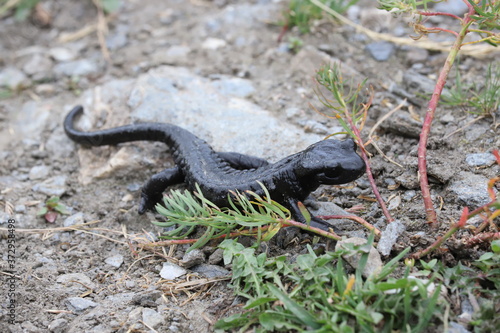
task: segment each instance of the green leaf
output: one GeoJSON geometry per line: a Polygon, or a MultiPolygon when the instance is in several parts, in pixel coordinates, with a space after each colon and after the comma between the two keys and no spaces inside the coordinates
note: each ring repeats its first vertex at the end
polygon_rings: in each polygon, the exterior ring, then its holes
{"type": "Polygon", "coordinates": [[[40,0],[23,0],[18,3],[14,16],[16,20],[22,21],[26,19],[30,14],[32,10],[37,4],[40,0]]]}
{"type": "Polygon", "coordinates": [[[276,300],[276,297],[260,297],[262,298],[258,298],[249,303],[245,305],[245,309],[251,309],[255,307],[257,307],[276,300]]]}
{"type": "Polygon", "coordinates": [[[120,7],[122,3],[122,1],[120,0],[102,0],[102,4],[104,12],[110,14],[108,13],[112,13],[118,10],[120,7]]]}
{"type": "Polygon", "coordinates": [[[303,203],[299,201],[297,204],[298,207],[301,213],[305,219],[307,225],[309,225],[309,224],[311,220],[311,216],[309,212],[303,203]]]}
{"type": "Polygon", "coordinates": [[[48,208],[47,207],[43,207],[36,213],[37,216],[41,216],[44,215],[48,212],[48,208]]]}
{"type": "Polygon", "coordinates": [[[306,310],[295,302],[283,292],[272,284],[268,284],[269,290],[283,303],[284,307],[295,315],[300,322],[314,329],[318,329],[322,326],[315,320],[317,319],[313,316],[306,310]]]}
{"type": "Polygon", "coordinates": [[[493,252],[497,254],[500,254],[500,240],[495,240],[491,242],[491,247],[493,252]]]}

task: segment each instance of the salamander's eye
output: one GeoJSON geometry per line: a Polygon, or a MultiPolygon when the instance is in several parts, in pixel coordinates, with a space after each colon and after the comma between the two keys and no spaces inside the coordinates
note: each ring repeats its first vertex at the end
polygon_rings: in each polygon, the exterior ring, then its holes
{"type": "Polygon", "coordinates": [[[341,167],[339,166],[334,167],[336,168],[329,167],[331,168],[325,169],[323,173],[326,178],[337,178],[341,173],[341,167]]]}

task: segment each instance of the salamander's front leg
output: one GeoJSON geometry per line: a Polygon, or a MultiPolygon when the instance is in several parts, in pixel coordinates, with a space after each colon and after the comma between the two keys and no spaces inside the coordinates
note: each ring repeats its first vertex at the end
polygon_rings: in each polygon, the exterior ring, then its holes
{"type": "Polygon", "coordinates": [[[181,183],[185,180],[180,170],[177,166],[172,168],[166,169],[152,176],[142,188],[141,199],[139,207],[139,214],[144,214],[148,210],[154,210],[156,204],[162,202],[162,194],[165,189],[169,186],[181,183]]]}
{"type": "Polygon", "coordinates": [[[235,152],[218,152],[217,154],[224,160],[229,163],[230,166],[236,169],[242,170],[249,169],[255,169],[266,166],[270,163],[264,159],[257,157],[243,154],[235,152]]]}
{"type": "MultiPolygon", "coordinates": [[[[301,212],[298,206],[298,201],[293,199],[289,199],[288,207],[292,213],[292,217],[298,222],[300,222],[306,224],[307,222],[305,218],[301,212]]],[[[322,230],[329,231],[330,227],[331,228],[335,231],[337,231],[337,228],[330,223],[329,222],[317,217],[310,214],[311,216],[310,226],[318,228],[322,230]]]]}

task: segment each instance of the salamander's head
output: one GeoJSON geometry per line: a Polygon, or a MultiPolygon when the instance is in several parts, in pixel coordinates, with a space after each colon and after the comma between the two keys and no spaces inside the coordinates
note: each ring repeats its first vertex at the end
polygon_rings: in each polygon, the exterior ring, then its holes
{"type": "Polygon", "coordinates": [[[352,139],[341,141],[329,139],[315,143],[304,150],[296,169],[296,175],[305,181],[310,182],[310,186],[318,186],[322,184],[332,185],[348,183],[360,177],[365,171],[365,164],[361,157],[356,152],[356,145],[352,139]]]}

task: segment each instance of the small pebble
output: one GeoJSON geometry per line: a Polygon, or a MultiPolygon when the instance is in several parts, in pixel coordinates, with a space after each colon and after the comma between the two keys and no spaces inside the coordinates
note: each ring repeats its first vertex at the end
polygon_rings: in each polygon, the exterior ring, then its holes
{"type": "Polygon", "coordinates": [[[225,277],[230,275],[230,272],[224,268],[220,266],[207,264],[200,264],[200,265],[193,267],[191,270],[202,275],[203,276],[210,279],[210,278],[214,278],[225,277]]]}
{"type": "Polygon", "coordinates": [[[389,255],[393,246],[396,242],[398,238],[406,229],[403,223],[397,220],[395,220],[387,225],[386,229],[383,231],[380,239],[377,246],[377,250],[384,256],[389,255]]]}
{"type": "Polygon", "coordinates": [[[29,179],[32,180],[40,179],[45,178],[48,176],[51,169],[49,166],[45,165],[40,165],[32,167],[29,173],[29,179]]]}
{"type": "Polygon", "coordinates": [[[496,159],[494,155],[490,153],[474,153],[472,154],[467,154],[466,158],[465,160],[468,165],[474,167],[480,167],[489,166],[493,165],[496,161],[496,159]]]}
{"type": "Polygon", "coordinates": [[[191,251],[186,253],[185,254],[180,262],[179,262],[181,266],[185,268],[189,268],[202,263],[205,261],[205,257],[204,252],[198,249],[195,249],[191,251]]]}
{"type": "Polygon", "coordinates": [[[157,328],[159,326],[164,323],[164,316],[163,316],[156,311],[152,309],[148,308],[143,308],[142,313],[142,319],[145,324],[149,327],[153,328],[157,328]]]}
{"type": "Polygon", "coordinates": [[[66,306],[72,311],[79,313],[82,312],[91,307],[96,307],[98,304],[89,299],[78,297],[70,297],[65,300],[65,302],[66,306]]]}
{"type": "Polygon", "coordinates": [[[167,262],[163,262],[163,267],[160,272],[160,276],[164,279],[169,280],[173,280],[187,273],[187,270],[177,265],[167,262]]]}
{"type": "Polygon", "coordinates": [[[18,69],[14,67],[7,67],[0,71],[0,86],[3,86],[12,90],[15,90],[20,88],[29,86],[30,82],[26,75],[18,69]]]}
{"type": "Polygon", "coordinates": [[[66,185],[65,187],[67,176],[60,175],[53,177],[47,179],[41,183],[35,184],[32,188],[34,191],[43,193],[50,196],[59,196],[63,195],[66,191],[66,185]]]}
{"type": "MultiPolygon", "coordinates": [[[[362,275],[365,277],[369,277],[370,275],[378,273],[382,268],[383,264],[379,252],[371,245],[369,249],[368,259],[362,275]]],[[[353,237],[337,242],[334,250],[347,249],[346,244],[350,243],[356,245],[361,245],[366,244],[367,240],[362,238],[357,237],[353,237]]],[[[360,253],[354,254],[348,254],[343,256],[344,260],[345,260],[353,267],[357,269],[361,255],[360,253]]]]}
{"type": "Polygon", "coordinates": [[[66,218],[63,223],[64,227],[68,227],[79,224],[83,224],[85,221],[83,212],[78,212],[66,218]]]}
{"type": "Polygon", "coordinates": [[[201,47],[204,49],[215,50],[223,47],[227,45],[227,42],[221,39],[213,38],[209,37],[202,43],[201,47]]]}
{"type": "Polygon", "coordinates": [[[373,42],[368,44],[365,48],[374,59],[381,62],[383,61],[387,61],[394,52],[395,48],[394,44],[389,42],[383,41],[376,41],[378,42],[373,42]]]}
{"type": "Polygon", "coordinates": [[[116,254],[116,255],[109,257],[105,259],[105,263],[112,266],[116,268],[118,268],[123,264],[124,260],[124,259],[123,255],[119,254],[116,254]]]}
{"type": "Polygon", "coordinates": [[[60,47],[56,47],[49,50],[49,55],[56,61],[61,62],[65,62],[73,60],[76,58],[76,54],[72,51],[66,48],[60,47]]]}

